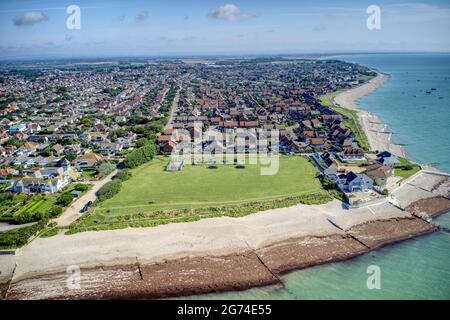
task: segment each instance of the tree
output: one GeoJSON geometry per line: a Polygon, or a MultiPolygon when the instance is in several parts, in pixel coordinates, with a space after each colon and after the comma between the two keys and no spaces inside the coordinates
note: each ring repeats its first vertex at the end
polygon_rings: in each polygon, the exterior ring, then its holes
{"type": "Polygon", "coordinates": [[[106,176],[115,170],[116,166],[113,164],[109,162],[104,162],[100,164],[97,171],[98,171],[98,175],[102,178],[106,176]]]}
{"type": "Polygon", "coordinates": [[[70,153],[70,152],[66,154],[65,157],[69,162],[73,161],[76,157],[76,155],[72,153],[70,153]]]}
{"type": "Polygon", "coordinates": [[[11,138],[7,140],[4,144],[4,145],[8,145],[18,147],[20,146],[20,142],[19,140],[14,138],[11,138]]]}
{"type": "Polygon", "coordinates": [[[48,146],[40,152],[40,155],[44,157],[48,157],[52,155],[52,153],[50,147],[51,146],[48,146]]]}
{"type": "Polygon", "coordinates": [[[92,120],[90,118],[84,117],[81,121],[82,124],[86,127],[92,127],[92,120]]]}
{"type": "Polygon", "coordinates": [[[156,154],[157,151],[156,146],[153,142],[150,142],[142,147],[133,151],[127,155],[125,160],[124,163],[126,167],[130,168],[134,168],[147,162],[153,159],[153,158],[156,154]]]}
{"type": "Polygon", "coordinates": [[[141,138],[137,140],[136,143],[136,147],[140,148],[149,143],[149,140],[146,138],[141,138]]]}

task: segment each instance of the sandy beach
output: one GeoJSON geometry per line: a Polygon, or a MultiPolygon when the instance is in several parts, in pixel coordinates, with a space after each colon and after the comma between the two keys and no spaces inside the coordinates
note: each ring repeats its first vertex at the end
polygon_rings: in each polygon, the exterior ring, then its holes
{"type": "Polygon", "coordinates": [[[369,143],[372,150],[386,150],[398,156],[406,157],[405,151],[403,147],[392,142],[392,133],[386,131],[386,125],[382,123],[376,115],[358,108],[358,102],[361,98],[377,89],[389,80],[389,76],[379,72],[376,77],[372,79],[368,82],[359,86],[345,91],[341,93],[334,98],[334,103],[338,106],[352,110],[358,111],[358,117],[362,127],[368,138],[369,143]]]}
{"type": "MultiPolygon", "coordinates": [[[[392,197],[399,197],[400,208],[387,201],[347,211],[338,200],[322,205],[302,205],[265,211],[239,218],[225,217],[206,219],[195,222],[164,225],[152,228],[131,228],[118,230],[78,233],[70,236],[61,234],[48,238],[38,238],[15,255],[0,255],[0,281],[4,299],[49,299],[156,298],[233,290],[241,290],[256,286],[281,283],[279,275],[289,271],[324,263],[352,258],[386,244],[434,231],[433,225],[404,209],[420,199],[441,196],[434,192],[438,186],[448,182],[448,177],[429,173],[420,173],[413,179],[396,190],[392,197]],[[80,288],[70,289],[67,284],[70,275],[67,270],[74,267],[81,269],[80,288]],[[424,193],[424,184],[429,191],[424,193]]],[[[450,204],[442,202],[434,209],[442,212],[450,209],[450,204]]],[[[426,211],[427,207],[419,204],[415,210],[426,211]]]]}

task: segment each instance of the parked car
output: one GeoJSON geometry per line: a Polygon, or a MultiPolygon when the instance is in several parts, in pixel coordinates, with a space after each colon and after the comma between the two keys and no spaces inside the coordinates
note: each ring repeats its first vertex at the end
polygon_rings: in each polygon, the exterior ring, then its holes
{"type": "Polygon", "coordinates": [[[89,201],[89,203],[88,201],[80,211],[82,213],[87,212],[92,204],[92,201],[89,201]]]}

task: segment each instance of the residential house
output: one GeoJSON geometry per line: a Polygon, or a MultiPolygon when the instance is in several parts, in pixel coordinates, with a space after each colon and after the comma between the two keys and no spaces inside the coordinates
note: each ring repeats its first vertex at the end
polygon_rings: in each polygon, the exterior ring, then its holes
{"type": "Polygon", "coordinates": [[[345,161],[350,160],[365,160],[364,153],[362,149],[357,147],[345,147],[341,153],[339,155],[341,159],[345,161]]]}
{"type": "Polygon", "coordinates": [[[78,169],[93,168],[103,160],[102,156],[99,155],[94,153],[87,153],[82,156],[77,158],[73,161],[74,166],[78,169]]]}
{"type": "Polygon", "coordinates": [[[342,191],[347,192],[360,192],[367,191],[373,188],[374,182],[370,177],[365,174],[357,174],[351,171],[344,174],[338,174],[336,179],[337,185],[342,191]]]}
{"type": "Polygon", "coordinates": [[[13,192],[22,193],[55,193],[59,191],[68,185],[69,181],[61,177],[57,177],[52,179],[40,178],[31,178],[27,177],[20,180],[16,180],[13,185],[11,189],[13,192]]]}
{"type": "Polygon", "coordinates": [[[387,151],[386,151],[379,153],[377,156],[377,161],[382,164],[390,167],[393,168],[400,166],[401,164],[398,158],[394,155],[387,151]]]}
{"type": "Polygon", "coordinates": [[[377,185],[383,188],[386,186],[387,180],[392,174],[393,169],[391,167],[377,163],[375,163],[368,166],[367,167],[365,173],[367,175],[372,179],[373,179],[376,184],[377,185]]]}

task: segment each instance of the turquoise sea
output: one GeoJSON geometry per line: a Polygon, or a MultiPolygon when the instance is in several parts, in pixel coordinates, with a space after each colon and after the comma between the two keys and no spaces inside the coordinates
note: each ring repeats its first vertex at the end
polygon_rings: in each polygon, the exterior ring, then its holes
{"type": "MultiPolygon", "coordinates": [[[[220,294],[212,294],[188,297],[194,299],[450,299],[450,233],[441,230],[434,233],[396,244],[386,246],[378,250],[348,261],[324,265],[294,272],[282,277],[284,286],[273,286],[220,294]],[[369,290],[366,283],[368,277],[367,266],[379,265],[381,273],[381,288],[369,290]]],[[[388,130],[394,132],[394,142],[404,144],[409,157],[421,163],[430,163],[443,170],[450,173],[450,54],[374,54],[364,55],[338,56],[334,58],[360,63],[377,69],[391,75],[390,81],[376,91],[361,99],[360,104],[361,108],[378,115],[383,122],[388,124],[388,130]]],[[[434,223],[450,229],[450,213],[434,219],[434,223]]]]}

